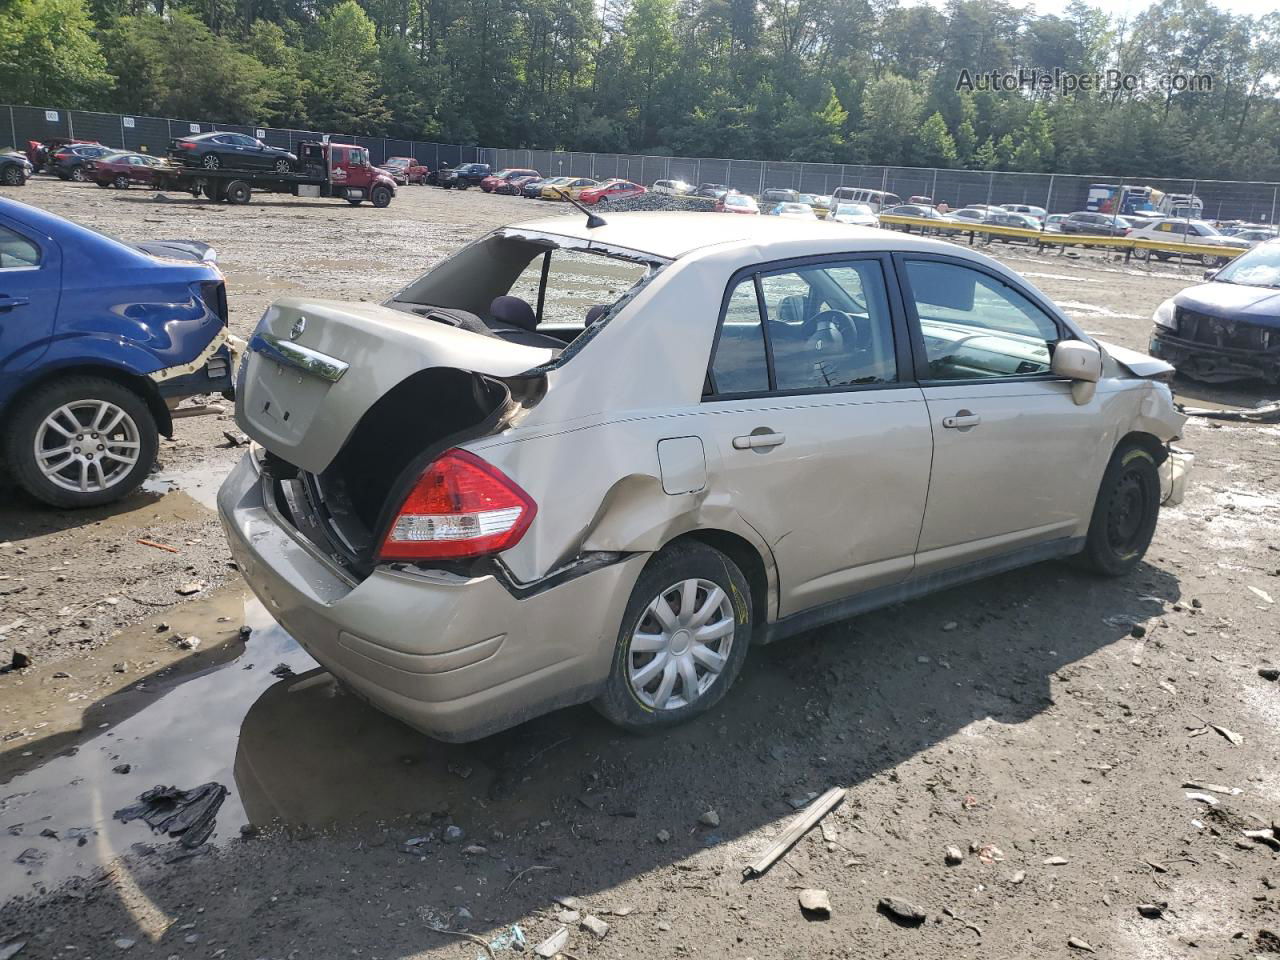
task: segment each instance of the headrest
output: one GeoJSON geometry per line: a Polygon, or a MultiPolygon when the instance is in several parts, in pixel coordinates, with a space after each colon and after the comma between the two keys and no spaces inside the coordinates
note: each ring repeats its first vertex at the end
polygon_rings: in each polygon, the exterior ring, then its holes
{"type": "Polygon", "coordinates": [[[784,323],[796,325],[804,324],[805,318],[805,298],[801,295],[790,295],[782,299],[779,308],[779,320],[784,323]]]}
{"type": "Polygon", "coordinates": [[[531,331],[535,330],[537,324],[535,312],[527,302],[520,298],[508,295],[504,295],[494,299],[490,306],[490,311],[495,321],[531,331]]]}

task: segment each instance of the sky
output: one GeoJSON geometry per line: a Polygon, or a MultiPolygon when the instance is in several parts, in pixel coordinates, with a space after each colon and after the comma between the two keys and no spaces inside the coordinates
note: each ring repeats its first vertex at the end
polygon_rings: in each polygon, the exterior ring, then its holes
{"type": "MultiPolygon", "coordinates": [[[[1221,9],[1237,14],[1260,15],[1280,10],[1280,0],[1209,0],[1213,5],[1221,9]]],[[[1090,5],[1102,7],[1109,14],[1116,17],[1131,17],[1158,0],[1106,0],[1102,3],[1097,0],[1086,0],[1090,5]]],[[[1061,13],[1066,4],[1066,0],[1016,0],[1019,4],[1031,7],[1037,13],[1043,15],[1061,13]]],[[[932,5],[940,8],[945,6],[945,0],[928,0],[932,5]]]]}

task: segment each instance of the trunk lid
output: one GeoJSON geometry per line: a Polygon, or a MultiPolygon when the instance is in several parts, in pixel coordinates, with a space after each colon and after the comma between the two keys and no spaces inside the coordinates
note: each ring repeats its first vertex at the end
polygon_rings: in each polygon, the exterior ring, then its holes
{"type": "MultiPolygon", "coordinates": [[[[268,308],[251,339],[241,369],[237,395],[237,421],[245,433],[282,459],[307,472],[322,473],[338,454],[365,413],[386,394],[414,374],[430,368],[446,368],[498,378],[510,377],[551,361],[554,350],[520,345],[379,305],[285,297],[268,308]]],[[[403,417],[431,419],[434,410],[401,410],[403,417]]]]}

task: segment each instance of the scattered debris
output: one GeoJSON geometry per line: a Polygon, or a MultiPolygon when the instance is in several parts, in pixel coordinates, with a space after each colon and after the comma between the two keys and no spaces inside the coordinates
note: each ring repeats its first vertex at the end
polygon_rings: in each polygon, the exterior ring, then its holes
{"type": "Polygon", "coordinates": [[[1201,792],[1189,792],[1185,794],[1186,799],[1202,802],[1210,806],[1216,806],[1219,801],[1210,794],[1201,792]]]}
{"type": "Polygon", "coordinates": [[[944,862],[950,866],[955,866],[959,865],[963,862],[964,856],[958,846],[950,845],[944,849],[944,862]]]}
{"type": "Polygon", "coordinates": [[[201,592],[206,586],[204,582],[200,581],[192,581],[175,588],[175,592],[183,596],[190,596],[201,592]]]}
{"type": "Polygon", "coordinates": [[[975,851],[981,863],[988,865],[1004,861],[1005,857],[1002,850],[993,843],[988,842],[977,846],[975,851]]]}
{"type": "Polygon", "coordinates": [[[1270,667],[1261,667],[1256,671],[1260,677],[1269,681],[1280,681],[1280,668],[1270,667]]]}
{"type": "Polygon", "coordinates": [[[829,919],[831,915],[831,906],[828,891],[820,889],[805,889],[800,891],[798,898],[799,905],[802,912],[808,919],[829,919]]]}
{"type": "Polygon", "coordinates": [[[878,911],[901,924],[911,926],[917,926],[923,923],[927,918],[927,913],[923,908],[910,901],[897,897],[892,896],[881,898],[878,903],[878,911]]]}
{"type": "Polygon", "coordinates": [[[1161,902],[1159,903],[1145,903],[1137,905],[1137,910],[1140,915],[1149,919],[1161,919],[1168,907],[1168,902],[1161,902]]]}
{"type": "Polygon", "coordinates": [[[232,447],[239,447],[247,445],[251,442],[249,437],[245,434],[237,431],[228,430],[223,432],[224,438],[228,441],[228,445],[232,447]]]}
{"type": "Polygon", "coordinates": [[[187,791],[176,787],[158,785],[140,795],[138,803],[115,812],[114,818],[126,823],[141,818],[154,832],[167,834],[178,839],[182,847],[192,849],[204,843],[212,833],[216,822],[216,815],[228,793],[227,788],[217,782],[209,782],[187,791]]]}
{"type": "Polygon", "coordinates": [[[581,928],[589,932],[599,939],[603,939],[608,934],[610,927],[608,923],[592,915],[589,914],[582,917],[580,924],[581,928]]]}
{"type": "Polygon", "coordinates": [[[534,953],[540,958],[552,958],[559,954],[563,948],[568,945],[570,934],[568,929],[562,926],[548,938],[535,946],[534,953]]]}
{"type": "Polygon", "coordinates": [[[1060,856],[1052,856],[1042,861],[1045,866],[1061,866],[1066,865],[1070,862],[1067,858],[1060,856]]]}
{"type": "Polygon", "coordinates": [[[968,929],[976,933],[979,937],[983,937],[983,932],[979,926],[961,916],[949,907],[944,907],[942,912],[946,915],[960,922],[968,929]]]}
{"type": "Polygon", "coordinates": [[[1023,882],[1026,876],[1026,872],[1022,870],[1018,870],[1010,877],[1010,882],[1015,885],[1020,884],[1023,882]]]}
{"type": "Polygon", "coordinates": [[[804,794],[787,797],[787,802],[793,809],[800,810],[812,803],[819,796],[815,790],[804,794]]]}
{"type": "Polygon", "coordinates": [[[836,787],[830,790],[810,805],[804,813],[793,820],[775,839],[758,859],[744,869],[743,874],[746,879],[762,876],[779,859],[806,833],[842,801],[846,794],[845,789],[836,787]]]}
{"type": "Polygon", "coordinates": [[[659,844],[666,844],[670,839],[670,832],[664,829],[660,829],[656,834],[656,839],[659,844]]]}
{"type": "Polygon", "coordinates": [[[1280,852],[1280,828],[1274,825],[1269,828],[1264,829],[1244,830],[1242,832],[1245,837],[1252,841],[1260,842],[1266,845],[1275,851],[1280,852]]]}
{"type": "Polygon", "coordinates": [[[945,632],[950,632],[956,630],[959,624],[955,621],[947,621],[942,626],[942,630],[945,632]]]}
{"type": "Polygon", "coordinates": [[[445,843],[457,843],[464,839],[465,835],[465,831],[460,827],[456,825],[450,825],[445,828],[443,835],[443,839],[445,843]]]}
{"type": "Polygon", "coordinates": [[[168,545],[142,538],[138,538],[135,542],[141,545],[177,554],[180,553],[180,549],[168,545]]]}
{"type": "Polygon", "coordinates": [[[112,767],[112,772],[121,775],[126,775],[130,773],[132,768],[130,763],[122,763],[112,767]]]}
{"type": "Polygon", "coordinates": [[[462,853],[466,855],[484,855],[488,852],[486,847],[478,844],[471,844],[463,848],[462,853]]]}
{"type": "Polygon", "coordinates": [[[708,827],[720,827],[720,819],[718,813],[713,809],[709,809],[699,816],[698,821],[700,824],[708,827]]]}
{"type": "Polygon", "coordinates": [[[1085,941],[1077,937],[1073,936],[1068,938],[1067,943],[1069,947],[1091,953],[1097,952],[1092,946],[1085,941]]]}
{"type": "Polygon", "coordinates": [[[562,924],[571,925],[579,922],[581,918],[581,913],[577,910],[562,910],[557,913],[557,920],[562,924]]]}
{"type": "Polygon", "coordinates": [[[119,938],[113,941],[115,946],[121,950],[127,950],[132,948],[135,944],[135,940],[127,938],[119,938]]]}
{"type": "Polygon", "coordinates": [[[14,670],[20,670],[25,669],[31,666],[32,662],[31,656],[24,651],[18,649],[14,649],[11,655],[11,660],[9,665],[9,669],[14,670]]]}
{"type": "Polygon", "coordinates": [[[176,646],[181,649],[191,651],[197,650],[202,641],[198,636],[191,635],[186,637],[180,637],[176,639],[176,646]]]}
{"type": "Polygon", "coordinates": [[[1271,604],[1275,602],[1269,593],[1257,587],[1251,585],[1247,585],[1247,588],[1266,603],[1271,604]]]}
{"type": "Polygon", "coordinates": [[[284,679],[292,677],[295,675],[292,667],[285,663],[280,663],[270,671],[271,675],[284,679]]]}

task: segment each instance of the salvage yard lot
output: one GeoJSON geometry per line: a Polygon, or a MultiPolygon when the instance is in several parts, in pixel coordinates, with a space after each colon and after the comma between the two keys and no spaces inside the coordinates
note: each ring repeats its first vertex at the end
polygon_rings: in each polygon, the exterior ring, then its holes
{"type": "MultiPolygon", "coordinates": [[[[34,666],[0,676],[0,899],[0,945],[21,939],[25,957],[116,955],[129,940],[131,956],[341,956],[473,958],[481,948],[430,928],[453,923],[489,938],[516,923],[536,943],[560,926],[555,896],[573,896],[611,927],[602,941],[569,920],[575,957],[1055,957],[1075,953],[1070,937],[1111,958],[1251,956],[1269,949],[1262,929],[1280,932],[1280,853],[1241,834],[1280,819],[1280,686],[1257,671],[1280,660],[1274,598],[1280,598],[1280,427],[1191,421],[1182,444],[1198,456],[1185,503],[1165,512],[1145,564],[1122,581],[1096,581],[1063,564],[1044,564],[756,650],[731,695],[704,720],[659,738],[629,738],[579,707],[462,748],[430,742],[340,692],[322,676],[273,676],[277,663],[307,672],[310,662],[245,596],[209,506],[220,479],[241,454],[230,418],[181,420],[148,489],[116,507],[69,515],[41,509],[6,485],[0,491],[0,655],[25,650],[34,666]],[[109,815],[155,783],[192,787],[211,779],[229,787],[211,853],[169,863],[170,846],[140,825],[112,823],[109,815]],[[763,879],[741,883],[741,870],[789,820],[794,799],[847,785],[850,797],[763,879]],[[887,896],[906,897],[929,914],[922,927],[900,927],[875,909],[887,896]],[[829,889],[834,913],[826,923],[802,919],[795,896],[805,886],[829,889]],[[1188,782],[1240,789],[1190,800],[1188,782]],[[1168,903],[1162,919],[1141,917],[1138,904],[1168,903]],[[959,866],[943,863],[948,845],[965,853],[959,866]],[[443,842],[449,824],[465,831],[460,843],[443,842]],[[185,651],[172,638],[196,635],[202,643],[185,651]]],[[[544,201],[405,187],[387,210],[266,195],[239,207],[38,179],[8,194],[128,240],[190,238],[213,244],[227,277],[233,331],[246,337],[271,299],[288,294],[379,301],[449,252],[493,226],[563,210],[544,201]]],[[[1120,265],[1098,251],[1074,257],[997,245],[991,250],[1034,281],[1095,336],[1144,350],[1154,306],[1198,278],[1202,267],[1120,265]]],[[[1256,384],[1227,391],[1178,382],[1181,396],[1249,404],[1272,396],[1256,384]]]]}

